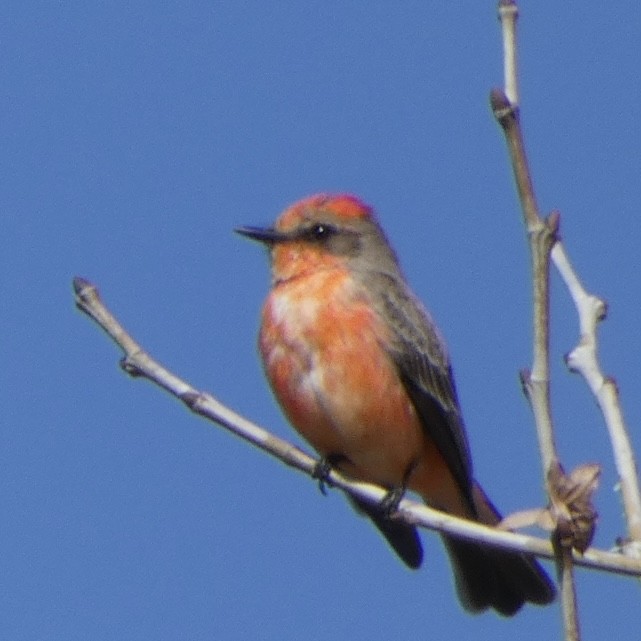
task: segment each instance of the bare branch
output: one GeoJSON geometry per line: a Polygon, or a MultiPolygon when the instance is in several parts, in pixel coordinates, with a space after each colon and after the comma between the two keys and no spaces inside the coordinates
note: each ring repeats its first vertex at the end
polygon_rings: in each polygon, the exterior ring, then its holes
{"type": "Polygon", "coordinates": [[[626,553],[641,558],[641,497],[636,462],[621,407],[616,382],[611,378],[603,375],[598,359],[597,324],[606,318],[607,307],[604,301],[586,291],[572,267],[562,244],[558,243],[553,249],[551,256],[572,297],[579,316],[580,339],[577,345],[565,358],[568,368],[573,372],[579,373],[585,380],[596,398],[603,415],[609,433],[620,483],[621,495],[626,516],[628,532],[628,540],[623,546],[626,553]]]}
{"type": "MultiPolygon", "coordinates": [[[[313,478],[317,464],[316,460],[292,444],[272,434],[229,409],[209,394],[199,391],[157,363],[126,331],[101,300],[96,287],[85,279],[75,278],[73,284],[78,308],[95,321],[125,353],[121,363],[123,370],[133,376],[143,377],[163,388],[182,401],[194,412],[218,424],[289,465],[313,478]]],[[[489,527],[434,510],[420,503],[405,499],[399,505],[398,516],[415,525],[494,546],[527,553],[550,559],[556,558],[551,542],[539,538],[489,527]]],[[[589,548],[582,554],[573,551],[573,562],[581,566],[619,574],[641,577],[641,562],[620,554],[589,548]]],[[[389,492],[384,488],[364,483],[354,482],[332,469],[328,477],[329,482],[343,491],[373,504],[379,504],[389,492]]]]}
{"type": "Polygon", "coordinates": [[[562,602],[563,625],[564,627],[565,641],[580,641],[580,634],[578,612],[574,574],[574,565],[571,548],[567,547],[559,546],[557,553],[557,568],[560,579],[560,590],[562,602]]]}
{"type": "Polygon", "coordinates": [[[581,494],[582,500],[571,504],[573,474],[565,477],[555,447],[550,400],[549,353],[549,267],[551,251],[557,240],[559,216],[555,211],[545,222],[540,216],[536,200],[519,119],[518,95],[516,22],[519,12],[515,0],[499,0],[499,15],[503,32],[505,91],[492,90],[491,102],[494,113],[505,134],[531,252],[533,283],[533,370],[520,376],[534,414],[544,475],[551,504],[550,514],[555,525],[553,536],[560,582],[565,635],[566,641],[578,641],[580,637],[573,570],[572,549],[589,545],[594,532],[596,513],[591,504],[591,497],[594,485],[581,494]],[[580,507],[585,511],[577,516],[576,512],[580,507]],[[580,522],[583,527],[573,527],[580,522]]]}
{"type": "Polygon", "coordinates": [[[518,109],[512,106],[501,89],[493,89],[490,96],[491,105],[495,116],[504,131],[526,228],[530,243],[533,279],[533,318],[534,330],[532,371],[521,371],[521,381],[534,414],[542,462],[544,479],[548,478],[549,471],[559,465],[553,433],[549,394],[549,259],[552,248],[556,242],[559,220],[558,214],[551,216],[545,221],[540,218],[518,116],[518,109]]]}
{"type": "MultiPolygon", "coordinates": [[[[596,329],[597,323],[605,318],[606,306],[602,300],[586,292],[572,267],[562,244],[557,240],[551,249],[551,258],[565,282],[573,299],[579,315],[580,329],[579,344],[565,357],[570,370],[582,375],[596,398],[603,414],[613,448],[627,524],[628,540],[625,546],[627,553],[641,557],[641,494],[636,463],[622,411],[616,383],[612,378],[604,376],[598,362],[596,329]]],[[[525,152],[519,119],[516,32],[518,9],[515,0],[499,0],[499,15],[503,32],[505,93],[498,90],[492,92],[491,100],[494,113],[505,132],[520,200],[522,204],[527,230],[530,235],[537,233],[542,222],[538,210],[525,152]]],[[[545,443],[541,443],[544,467],[552,461],[551,439],[546,436],[545,443]]],[[[543,419],[541,424],[547,430],[547,422],[543,417],[544,411],[537,403],[532,409],[543,419]]]]}
{"type": "MultiPolygon", "coordinates": [[[[554,218],[551,224],[545,223],[528,226],[532,262],[533,284],[533,364],[531,372],[521,375],[522,383],[533,410],[539,440],[544,478],[559,465],[554,438],[550,399],[549,360],[549,258],[551,249],[556,240],[556,224],[559,220],[554,218]]],[[[534,195],[530,200],[534,201],[534,195]]],[[[527,163],[524,159],[525,167],[527,163]]]]}
{"type": "MultiPolygon", "coordinates": [[[[549,263],[551,250],[556,241],[558,226],[558,215],[551,216],[547,221],[543,221],[539,214],[518,115],[518,108],[513,106],[503,92],[495,89],[491,94],[491,102],[494,113],[505,134],[530,245],[533,277],[533,321],[534,327],[532,372],[521,372],[521,381],[533,411],[538,437],[544,476],[550,497],[559,496],[553,485],[553,479],[562,479],[563,475],[554,440],[550,401],[549,360],[549,263]]],[[[561,597],[566,641],[578,641],[578,616],[572,566],[572,554],[573,542],[564,538],[557,538],[565,544],[555,546],[557,553],[557,567],[560,579],[561,597]]],[[[562,525],[561,521],[554,521],[556,532],[562,525]]],[[[558,517],[562,512],[554,509],[551,516],[558,517]]],[[[596,515],[592,509],[589,514],[596,515]]]]}
{"type": "Polygon", "coordinates": [[[499,89],[492,89],[490,96],[491,107],[496,118],[504,131],[519,197],[521,203],[527,231],[530,233],[536,231],[543,223],[540,217],[533,186],[520,125],[519,112],[519,107],[511,103],[503,90],[499,89]]]}
{"type": "Polygon", "coordinates": [[[505,93],[511,105],[518,106],[519,102],[518,87],[516,32],[516,24],[518,17],[518,8],[514,0],[500,0],[498,9],[500,22],[502,27],[504,60],[504,83],[505,93]]]}

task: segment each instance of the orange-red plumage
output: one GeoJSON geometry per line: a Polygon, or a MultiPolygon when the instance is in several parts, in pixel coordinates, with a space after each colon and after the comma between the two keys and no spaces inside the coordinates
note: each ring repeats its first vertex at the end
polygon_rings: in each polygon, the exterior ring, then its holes
{"type": "MultiPolygon", "coordinates": [[[[281,215],[272,229],[242,228],[240,232],[269,245],[272,270],[272,288],[263,310],[259,344],[265,370],[275,395],[291,423],[320,454],[356,479],[377,483],[392,490],[407,488],[416,492],[433,508],[493,525],[500,517],[474,478],[465,431],[445,345],[430,316],[406,286],[394,254],[370,208],[355,197],[346,195],[317,195],[296,203],[281,215]]],[[[544,604],[554,599],[554,588],[533,558],[444,537],[455,571],[457,587],[463,605],[472,612],[491,607],[510,616],[526,601],[544,604]]],[[[414,568],[421,563],[421,548],[414,527],[388,518],[370,506],[357,503],[356,507],[370,517],[407,564],[414,568]]]]}
{"type": "Polygon", "coordinates": [[[393,361],[381,346],[389,339],[388,332],[366,299],[360,300],[349,275],[344,269],[334,268],[280,283],[270,294],[264,307],[259,343],[267,375],[276,396],[290,421],[311,445],[321,454],[344,453],[350,461],[340,466],[354,477],[391,488],[400,487],[409,468],[415,467],[408,481],[408,487],[418,492],[431,504],[462,516],[469,516],[456,484],[436,447],[422,427],[413,405],[399,379],[393,361]]]}

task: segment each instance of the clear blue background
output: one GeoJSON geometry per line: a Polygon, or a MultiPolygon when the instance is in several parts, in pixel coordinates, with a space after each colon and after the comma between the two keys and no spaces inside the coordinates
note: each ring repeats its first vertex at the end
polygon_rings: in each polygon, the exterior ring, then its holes
{"type": "MultiPolygon", "coordinates": [[[[72,305],[71,278],[79,274],[97,283],[107,303],[146,349],[179,374],[280,435],[300,442],[283,419],[264,382],[255,347],[259,308],[269,285],[265,252],[231,233],[236,225],[269,223],[285,205],[317,191],[354,191],[376,207],[415,290],[432,310],[449,342],[479,478],[504,512],[542,504],[541,474],[530,410],[519,389],[516,371],[531,364],[529,258],[502,135],[488,110],[488,90],[502,81],[501,44],[494,2],[106,2],[9,2],[0,9],[2,114],[0,121],[1,310],[0,385],[4,419],[0,433],[0,639],[22,640],[191,639],[559,639],[559,607],[527,608],[512,620],[464,614],[453,593],[450,570],[437,536],[425,533],[426,565],[419,573],[404,569],[369,524],[353,515],[338,491],[323,499],[314,483],[199,418],[147,382],[130,379],[118,369],[119,351],[72,305]]],[[[566,246],[587,286],[610,301],[610,315],[600,332],[603,369],[617,378],[636,450],[641,454],[641,251],[641,79],[641,6],[637,1],[571,3],[523,1],[520,24],[523,118],[541,209],[560,208],[566,246]]],[[[553,400],[560,451],[567,468],[591,460],[603,464],[596,543],[606,548],[625,533],[612,458],[601,417],[582,380],[566,372],[561,357],[577,340],[577,319],[557,276],[553,282],[553,400]]],[[[632,579],[578,570],[578,596],[585,639],[637,639],[641,625],[640,586],[632,579]]]]}

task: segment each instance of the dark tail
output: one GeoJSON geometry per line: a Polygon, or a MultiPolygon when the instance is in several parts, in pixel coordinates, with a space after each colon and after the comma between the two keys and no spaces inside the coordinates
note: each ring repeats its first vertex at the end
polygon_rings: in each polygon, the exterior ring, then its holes
{"type": "Polygon", "coordinates": [[[390,518],[380,510],[379,506],[374,506],[350,496],[350,501],[357,511],[369,517],[398,555],[409,568],[416,569],[422,564],[423,552],[419,536],[415,527],[399,519],[390,518]]]}
{"type": "MultiPolygon", "coordinates": [[[[483,544],[442,536],[452,564],[458,596],[464,608],[470,612],[478,613],[492,607],[504,616],[512,616],[527,602],[542,605],[551,603],[555,597],[555,588],[546,573],[532,556],[493,548],[483,544]]],[[[399,519],[388,518],[379,508],[350,497],[350,501],[357,511],[369,517],[406,565],[414,569],[420,566],[423,555],[421,543],[416,528],[399,519]]],[[[475,485],[473,491],[475,506],[479,521],[488,525],[496,525],[500,520],[500,515],[479,486],[475,485]]]]}
{"type": "MultiPolygon", "coordinates": [[[[533,556],[521,553],[506,551],[472,542],[443,536],[443,539],[451,560],[455,576],[456,588],[462,605],[470,612],[480,612],[491,607],[504,616],[512,616],[527,602],[542,605],[548,604],[555,599],[555,588],[548,576],[533,556]]],[[[479,486],[475,485],[473,493],[479,522],[489,525],[496,525],[500,520],[500,515],[479,486]]]]}

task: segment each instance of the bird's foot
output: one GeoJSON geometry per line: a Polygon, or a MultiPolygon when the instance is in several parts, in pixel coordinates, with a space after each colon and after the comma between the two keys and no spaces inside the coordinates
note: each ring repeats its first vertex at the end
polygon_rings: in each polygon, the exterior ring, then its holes
{"type": "Polygon", "coordinates": [[[404,496],[406,490],[404,486],[399,486],[388,491],[379,504],[381,510],[386,517],[390,518],[394,516],[398,509],[400,503],[404,496]]]}
{"type": "Polygon", "coordinates": [[[323,495],[327,495],[327,487],[334,487],[329,476],[334,466],[346,458],[342,455],[338,454],[330,454],[325,456],[324,456],[318,461],[312,474],[312,478],[317,479],[319,489],[323,495]]]}

